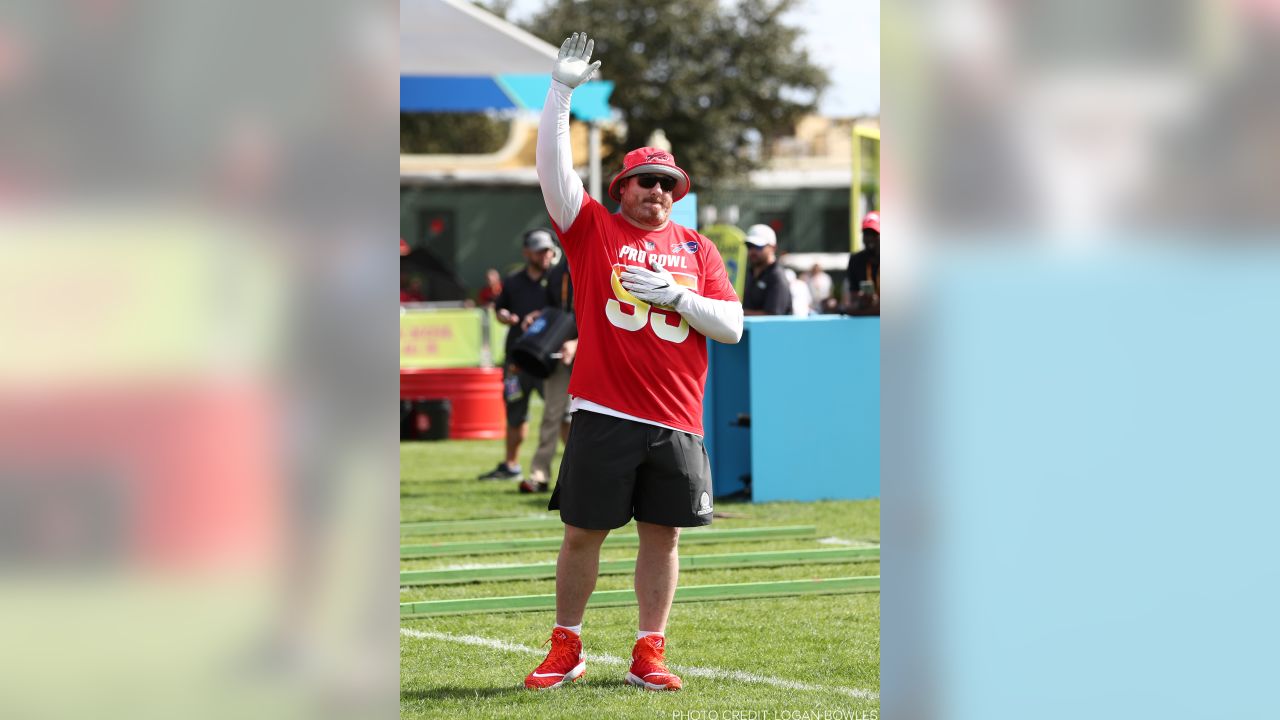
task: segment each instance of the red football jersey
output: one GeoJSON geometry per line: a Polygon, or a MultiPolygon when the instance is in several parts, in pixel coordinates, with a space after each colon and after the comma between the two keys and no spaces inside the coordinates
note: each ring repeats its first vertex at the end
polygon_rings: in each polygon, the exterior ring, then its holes
{"type": "Polygon", "coordinates": [[[566,254],[575,290],[574,310],[580,336],[568,393],[617,411],[702,435],[703,396],[707,369],[706,339],[673,310],[651,306],[635,298],[621,286],[619,275],[628,264],[647,267],[654,258],[671,272],[676,281],[703,296],[719,300],[738,300],[716,246],[695,231],[672,223],[657,231],[647,231],[630,224],[619,214],[610,214],[600,203],[586,195],[578,215],[567,232],[555,227],[566,254]]]}

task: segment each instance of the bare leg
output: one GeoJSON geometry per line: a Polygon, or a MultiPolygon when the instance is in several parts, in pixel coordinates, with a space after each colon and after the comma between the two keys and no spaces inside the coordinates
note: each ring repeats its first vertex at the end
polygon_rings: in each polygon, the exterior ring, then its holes
{"type": "Polygon", "coordinates": [[[563,626],[575,626],[581,624],[587,603],[597,581],[600,548],[609,530],[592,530],[566,525],[564,538],[557,562],[556,587],[557,623],[563,626]]]}
{"type": "Polygon", "coordinates": [[[505,461],[508,466],[515,466],[518,462],[518,455],[520,446],[525,438],[529,424],[525,422],[516,427],[512,427],[508,426],[506,433],[506,456],[505,461]]]}
{"type": "Polygon", "coordinates": [[[636,521],[639,543],[635,574],[635,590],[639,607],[639,629],[652,632],[665,632],[665,627],[678,579],[679,562],[678,557],[678,544],[679,528],[636,521]]]}

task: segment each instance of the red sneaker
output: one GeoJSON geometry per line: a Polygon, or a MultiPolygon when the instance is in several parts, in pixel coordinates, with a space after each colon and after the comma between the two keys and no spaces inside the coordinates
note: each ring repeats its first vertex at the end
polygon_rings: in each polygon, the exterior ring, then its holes
{"type": "Polygon", "coordinates": [[[556,688],[582,677],[585,672],[585,662],[581,657],[581,641],[579,635],[563,628],[555,627],[550,638],[551,649],[544,661],[524,679],[526,688],[539,690],[556,688]]]}
{"type": "Polygon", "coordinates": [[[650,690],[679,690],[682,686],[681,679],[669,671],[665,663],[665,641],[662,635],[648,635],[636,641],[632,654],[633,662],[626,676],[626,683],[650,690]]]}

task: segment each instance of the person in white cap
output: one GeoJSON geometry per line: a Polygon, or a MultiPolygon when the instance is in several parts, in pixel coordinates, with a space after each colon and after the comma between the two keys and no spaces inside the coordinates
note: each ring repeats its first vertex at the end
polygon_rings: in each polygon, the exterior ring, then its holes
{"type": "Polygon", "coordinates": [[[748,229],[745,241],[748,249],[748,262],[750,273],[745,282],[743,304],[744,314],[749,316],[772,315],[792,315],[792,301],[790,283],[782,268],[776,261],[776,233],[769,225],[757,224],[748,229]]]}
{"type": "Polygon", "coordinates": [[[578,679],[585,670],[581,638],[583,615],[597,578],[600,546],[610,531],[634,520],[639,538],[635,577],[639,624],[626,682],[650,690],[679,690],[683,682],[665,666],[665,628],[678,578],[678,529],[712,523],[711,473],[702,438],[703,393],[707,369],[707,339],[736,344],[743,331],[742,310],[715,244],[697,232],[669,221],[671,206],[690,191],[691,180],[669,151],[650,147],[629,151],[607,192],[621,207],[616,215],[587,195],[573,165],[568,129],[571,90],[589,79],[601,63],[590,63],[594,42],[577,32],[562,44],[542,113],[536,153],[537,170],[545,202],[572,272],[579,339],[569,390],[573,420],[549,509],[559,509],[565,532],[557,564],[556,615],[548,656],[524,680],[529,689],[550,689],[578,679]]]}

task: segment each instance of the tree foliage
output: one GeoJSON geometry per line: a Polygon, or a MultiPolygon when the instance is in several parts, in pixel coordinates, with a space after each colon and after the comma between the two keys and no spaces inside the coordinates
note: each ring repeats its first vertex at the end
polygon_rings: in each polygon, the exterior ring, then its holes
{"type": "Polygon", "coordinates": [[[558,47],[573,31],[585,31],[596,40],[594,59],[602,60],[601,76],[616,83],[609,105],[621,111],[626,127],[625,136],[611,138],[613,147],[605,161],[606,167],[619,167],[626,151],[644,145],[655,129],[663,129],[679,162],[704,190],[722,182],[740,180],[764,159],[753,147],[768,148],[773,139],[791,134],[798,119],[813,111],[830,79],[800,44],[803,30],[783,23],[781,17],[801,0],[744,0],[723,7],[720,0],[684,0],[662,4],[637,3],[632,0],[553,0],[527,23],[525,29],[558,47]]]}
{"type": "Polygon", "coordinates": [[[504,145],[510,132],[510,121],[493,114],[477,113],[402,113],[400,115],[400,153],[405,154],[467,154],[495,152],[504,145]]]}
{"type": "Polygon", "coordinates": [[[510,21],[509,14],[515,0],[471,0],[472,3],[492,14],[502,19],[510,21]]]}

